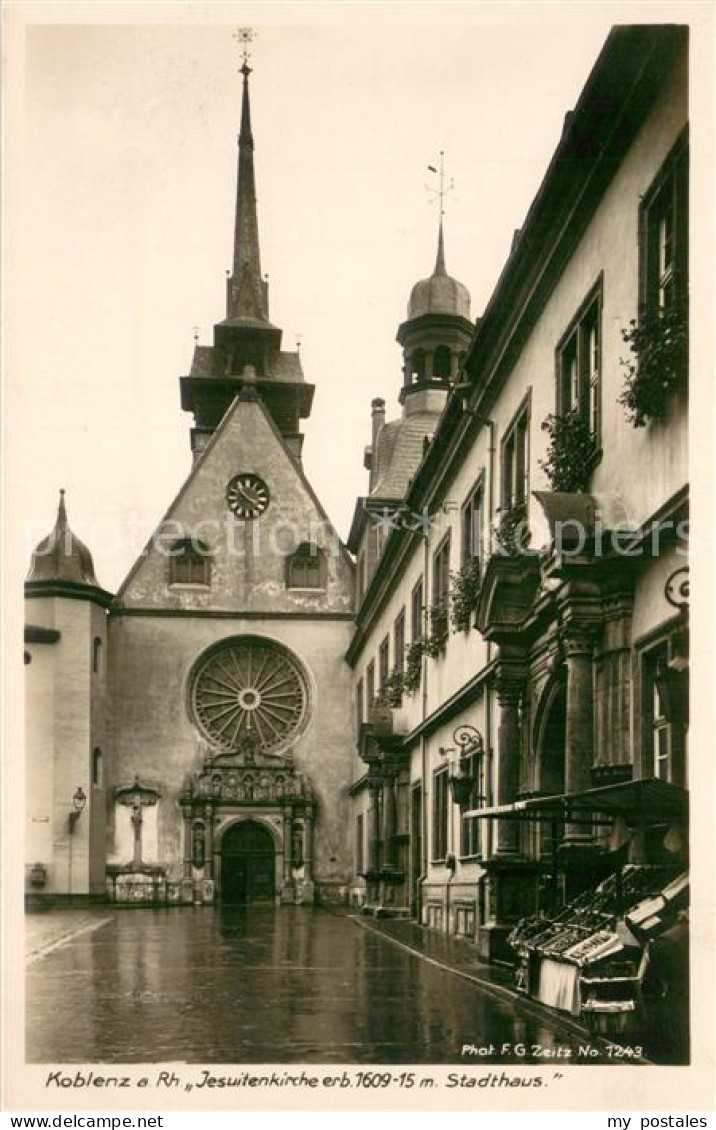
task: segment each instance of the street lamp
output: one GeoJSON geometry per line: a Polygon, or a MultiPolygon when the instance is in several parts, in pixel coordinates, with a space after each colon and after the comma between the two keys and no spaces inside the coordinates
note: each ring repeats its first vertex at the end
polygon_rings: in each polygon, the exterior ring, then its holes
{"type": "MultiPolygon", "coordinates": [[[[472,754],[484,754],[484,743],[481,733],[470,725],[461,725],[453,732],[453,739],[459,749],[458,774],[454,773],[455,765],[454,759],[450,759],[449,783],[454,802],[462,807],[469,802],[476,782],[475,775],[471,773],[469,759],[472,754]]],[[[440,747],[439,752],[442,757],[447,758],[457,750],[453,747],[440,747]]]]}
{"type": "Polygon", "coordinates": [[[74,833],[76,823],[79,819],[81,814],[85,807],[87,798],[81,786],[78,786],[72,798],[73,808],[69,815],[68,822],[70,835],[74,833]]]}

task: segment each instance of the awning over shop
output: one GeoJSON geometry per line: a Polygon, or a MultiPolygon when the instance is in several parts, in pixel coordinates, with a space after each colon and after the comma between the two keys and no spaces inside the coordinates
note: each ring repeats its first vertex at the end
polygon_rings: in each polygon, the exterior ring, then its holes
{"type": "Polygon", "coordinates": [[[683,788],[655,778],[650,778],[597,787],[579,792],[547,796],[534,796],[508,804],[469,810],[465,816],[481,819],[515,819],[545,821],[564,820],[580,814],[600,814],[648,824],[681,822],[686,820],[688,813],[688,792],[683,788]]]}

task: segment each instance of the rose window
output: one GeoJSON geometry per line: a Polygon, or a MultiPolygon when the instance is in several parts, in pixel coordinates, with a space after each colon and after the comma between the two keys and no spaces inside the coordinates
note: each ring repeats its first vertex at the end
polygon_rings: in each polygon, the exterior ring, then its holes
{"type": "Polygon", "coordinates": [[[200,664],[192,683],[191,699],[194,716],[200,728],[212,744],[228,751],[248,747],[270,752],[288,743],[301,729],[305,718],[307,698],[305,681],[298,664],[285,650],[270,641],[244,636],[213,650],[200,664]]]}

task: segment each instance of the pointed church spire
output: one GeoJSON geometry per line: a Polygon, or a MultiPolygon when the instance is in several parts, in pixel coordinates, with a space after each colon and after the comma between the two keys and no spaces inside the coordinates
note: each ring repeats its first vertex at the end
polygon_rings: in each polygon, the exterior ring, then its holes
{"type": "Polygon", "coordinates": [[[243,79],[241,122],[238,140],[239,149],[233,261],[233,270],[227,285],[227,318],[268,321],[268,287],[261,274],[254,166],[254,144],[251,126],[249,84],[250,70],[245,51],[244,63],[240,69],[243,79]]]}
{"type": "Polygon", "coordinates": [[[196,345],[190,374],[181,378],[182,408],[193,413],[192,452],[198,458],[238,394],[263,397],[264,403],[292,453],[299,459],[301,448],[300,420],[309,416],[314,387],[305,381],[299,352],[282,351],[282,329],[269,321],[268,285],[261,273],[254,168],[254,140],[251,126],[249,45],[255,35],[248,27],[237,30],[236,37],[243,52],[241,123],[238,138],[238,173],[233,268],[226,281],[227,317],[214,325],[214,341],[212,347],[196,345]]]}
{"type": "Polygon", "coordinates": [[[447,274],[445,265],[444,246],[443,219],[442,221],[442,214],[440,218],[439,229],[438,248],[436,262],[433,274],[435,276],[439,275],[444,276],[447,274]]]}

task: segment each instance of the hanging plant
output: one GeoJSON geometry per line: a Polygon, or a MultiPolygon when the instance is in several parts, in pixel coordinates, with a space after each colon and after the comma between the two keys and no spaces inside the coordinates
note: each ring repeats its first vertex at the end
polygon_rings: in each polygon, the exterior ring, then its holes
{"type": "Polygon", "coordinates": [[[467,631],[471,627],[473,615],[477,607],[480,591],[481,576],[480,563],[476,557],[467,562],[459,572],[451,573],[450,582],[450,619],[454,632],[460,632],[467,631]]]}
{"type": "Polygon", "coordinates": [[[447,602],[438,602],[430,608],[430,619],[431,633],[429,637],[423,641],[423,647],[425,654],[432,658],[437,658],[444,652],[449,633],[449,614],[447,602]]]}
{"type": "Polygon", "coordinates": [[[530,541],[531,536],[527,522],[527,508],[525,502],[515,505],[498,508],[499,517],[494,529],[494,536],[496,551],[504,556],[515,557],[524,553],[530,541]]]}
{"type": "Polygon", "coordinates": [[[383,686],[379,689],[376,701],[382,706],[386,706],[393,709],[401,706],[404,689],[404,672],[396,668],[388,676],[383,686]]]}
{"type": "Polygon", "coordinates": [[[421,682],[422,674],[423,641],[419,639],[415,641],[406,648],[405,668],[403,674],[403,686],[405,693],[411,696],[415,694],[419,688],[421,682]]]}
{"type": "Polygon", "coordinates": [[[632,356],[626,359],[620,359],[620,364],[626,369],[624,387],[617,401],[626,409],[626,419],[636,427],[643,427],[651,420],[659,420],[665,418],[671,398],[685,384],[688,365],[688,315],[685,303],[677,303],[665,309],[644,315],[638,320],[632,319],[627,328],[621,331],[624,343],[629,346],[632,356]]]}
{"type": "Polygon", "coordinates": [[[577,408],[557,415],[551,414],[543,421],[541,428],[549,434],[550,441],[545,459],[538,464],[547,476],[552,490],[572,493],[586,490],[597,451],[596,443],[587,421],[577,408]]]}

